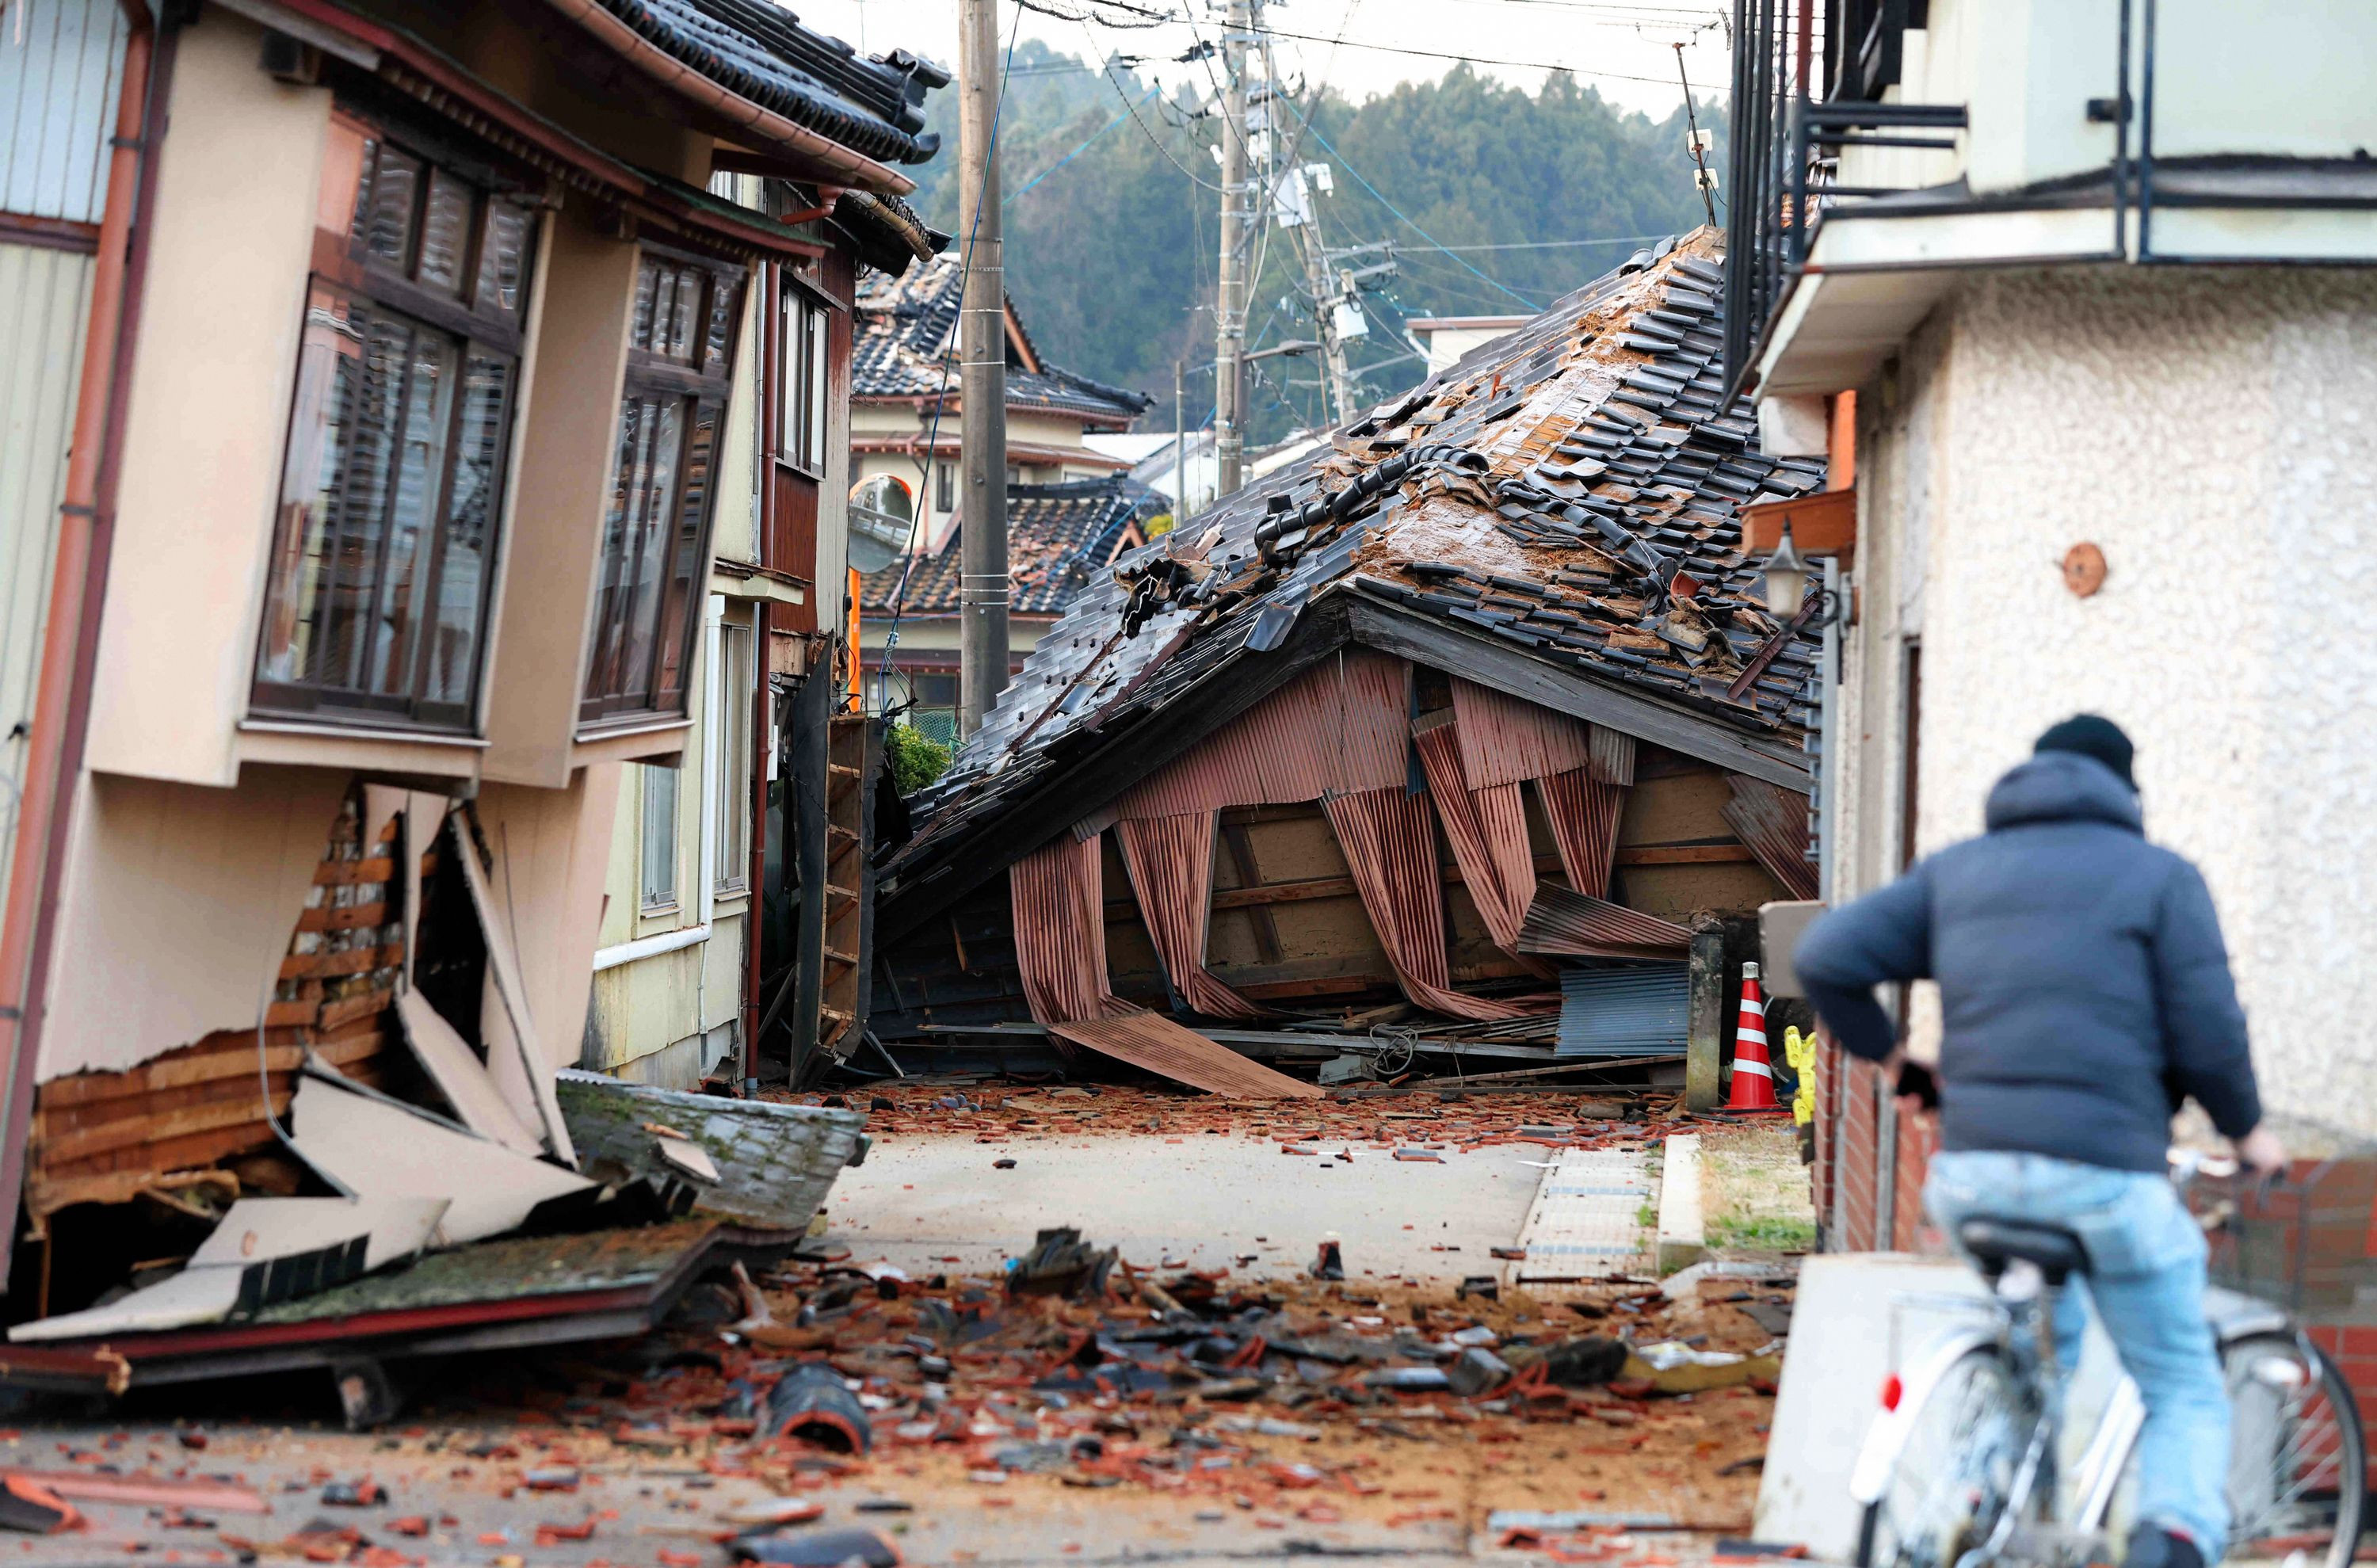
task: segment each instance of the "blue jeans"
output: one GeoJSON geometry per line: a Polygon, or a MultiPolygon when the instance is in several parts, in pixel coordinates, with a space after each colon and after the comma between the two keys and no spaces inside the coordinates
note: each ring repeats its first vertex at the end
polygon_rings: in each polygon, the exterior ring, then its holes
{"type": "Polygon", "coordinates": [[[1950,1152],[1933,1157],[1925,1195],[1929,1214],[1953,1245],[1957,1221],[1973,1215],[1995,1215],[2058,1225],[2079,1235],[2091,1263],[2084,1291],[2075,1284],[2060,1294],[2054,1327],[2060,1359],[2068,1371],[2075,1363],[2088,1304],[2092,1299],[2124,1367],[2140,1390],[2145,1413],[2137,1458],[2138,1518],[2192,1538],[2208,1564],[2218,1562],[2230,1521],[2225,1497],[2229,1454],[2229,1404],[2213,1335],[2204,1312],[2206,1244],[2201,1229],[2163,1175],[2106,1168],[2036,1155],[1990,1152],[1950,1152]]]}

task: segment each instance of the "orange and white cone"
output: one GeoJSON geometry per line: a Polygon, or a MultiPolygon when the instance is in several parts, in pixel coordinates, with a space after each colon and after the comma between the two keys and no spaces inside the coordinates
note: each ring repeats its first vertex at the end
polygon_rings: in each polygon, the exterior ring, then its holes
{"type": "Polygon", "coordinates": [[[1730,1112],[1780,1110],[1774,1089],[1770,1055],[1765,1032],[1765,1011],[1759,979],[1759,964],[1748,962],[1744,965],[1730,1098],[1725,1108],[1730,1112]]]}

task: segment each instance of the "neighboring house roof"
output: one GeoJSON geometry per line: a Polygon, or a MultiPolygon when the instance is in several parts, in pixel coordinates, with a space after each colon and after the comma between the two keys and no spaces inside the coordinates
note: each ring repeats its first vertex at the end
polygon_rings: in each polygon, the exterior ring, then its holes
{"type": "Polygon", "coordinates": [[[888,931],[904,928],[1117,797],[1122,791],[1347,641],[1382,648],[1804,793],[1816,636],[1787,633],[1764,611],[1756,563],[1745,557],[1738,509],[1750,501],[1799,496],[1823,485],[1822,461],[1762,455],[1750,406],[1721,396],[1722,267],[1714,231],[1655,246],[1335,436],[1313,459],[1290,464],[1125,558],[1068,607],[926,802],[920,832],[891,868],[883,907],[888,931]]]}
{"type": "MultiPolygon", "coordinates": [[[[959,317],[963,275],[959,257],[946,254],[897,278],[868,278],[859,288],[853,359],[853,396],[859,399],[935,398],[959,389],[954,360],[945,367],[959,317]]],[[[1008,300],[1009,341],[1006,400],[1009,406],[1082,414],[1092,419],[1128,422],[1153,405],[1153,398],[1048,365],[1024,332],[1011,299],[1008,300]]]]}
{"type": "MultiPolygon", "coordinates": [[[[1008,487],[1009,569],[1011,581],[1010,613],[1033,616],[1056,615],[1100,574],[1132,534],[1132,527],[1168,509],[1164,496],[1122,475],[1054,485],[1020,485],[1008,487]]],[[[908,577],[902,614],[949,614],[959,608],[961,518],[939,550],[919,555],[908,577]]],[[[861,610],[869,616],[889,612],[900,592],[901,566],[895,565],[862,578],[861,610]]]]}
{"type": "Polygon", "coordinates": [[[923,99],[928,90],[949,84],[950,72],[902,51],[862,60],[847,43],[801,26],[793,13],[759,0],[597,0],[604,9],[656,47],[715,83],[868,158],[914,164],[929,161],[940,147],[938,134],[924,134],[923,99]]]}

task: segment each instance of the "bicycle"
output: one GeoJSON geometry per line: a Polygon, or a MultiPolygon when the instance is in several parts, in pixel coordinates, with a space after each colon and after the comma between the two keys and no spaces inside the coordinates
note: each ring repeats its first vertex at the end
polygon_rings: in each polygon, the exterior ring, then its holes
{"type": "MultiPolygon", "coordinates": [[[[2066,1477],[2065,1376],[2054,1352],[2051,1323],[2056,1295],[2086,1263],[2077,1238],[2056,1227],[1977,1216],[1962,1226],[1959,1239],[1990,1288],[1988,1298],[1929,1299],[1972,1320],[1947,1332],[1905,1377],[1893,1371],[1882,1387],[1883,1414],[1869,1433],[1852,1473],[1851,1496],[1862,1508],[1857,1568],[1984,1568],[2001,1563],[2072,1568],[2118,1559],[2107,1522],[2120,1514],[2144,1413],[2135,1384],[2122,1373],[2066,1477]]],[[[2277,1225],[2290,1254],[2289,1310],[2239,1289],[2214,1285],[2205,1299],[2234,1407],[2228,1494],[2235,1523],[2227,1560],[2301,1568],[2349,1568],[2366,1510],[2367,1453],[2357,1402],[2340,1370],[2299,1324],[2316,1208],[2312,1193],[2340,1161],[2315,1166],[2299,1183],[2264,1183],[2197,1210],[2216,1248],[2215,1275],[2254,1284],[2242,1263],[2255,1225],[2277,1225]]],[[[2200,1178],[2235,1176],[2234,1163],[2175,1156],[2174,1180],[2193,1200],[2200,1178]]],[[[2357,1212],[2365,1237],[2367,1205],[2357,1212]]]]}

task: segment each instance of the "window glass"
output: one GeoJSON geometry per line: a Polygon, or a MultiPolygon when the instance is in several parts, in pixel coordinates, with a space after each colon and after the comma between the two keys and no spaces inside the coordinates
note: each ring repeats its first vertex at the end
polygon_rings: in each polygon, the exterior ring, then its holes
{"type": "Polygon", "coordinates": [[[813,468],[823,469],[827,449],[827,419],[830,401],[828,389],[828,340],[829,319],[824,310],[812,305],[807,310],[805,365],[809,388],[806,399],[808,463],[813,468]]]}
{"type": "Polygon", "coordinates": [[[517,316],[520,305],[520,292],[525,270],[529,227],[529,216],[519,209],[501,202],[491,202],[484,220],[474,302],[480,310],[493,310],[508,317],[517,316]]]}
{"type": "Polygon", "coordinates": [[[743,891],[747,885],[753,763],[750,743],[756,673],[752,628],[727,622],[720,627],[719,711],[714,719],[719,727],[718,769],[715,784],[717,829],[714,887],[722,892],[743,891]]]}
{"type": "Polygon", "coordinates": [[[676,904],[677,820],[679,771],[673,767],[639,765],[642,781],[640,904],[647,911],[676,904]]]}
{"type": "Polygon", "coordinates": [[[698,600],[705,586],[714,456],[726,394],[741,282],[740,269],[648,254],[642,262],[610,500],[604,525],[602,568],[580,708],[581,721],[685,712],[698,600]],[[701,371],[711,365],[706,345],[712,332],[722,333],[727,357],[688,391],[687,373],[699,347],[701,371]],[[719,329],[705,302],[721,293],[728,297],[725,326],[719,329]]]}
{"type": "Polygon", "coordinates": [[[450,295],[460,293],[471,232],[473,203],[471,188],[442,170],[432,169],[421,223],[416,278],[423,285],[450,295]]]}
{"type": "Polygon", "coordinates": [[[368,192],[361,213],[363,244],[371,256],[400,271],[407,269],[412,248],[415,202],[424,165],[421,159],[381,142],[373,163],[368,192]]]}

